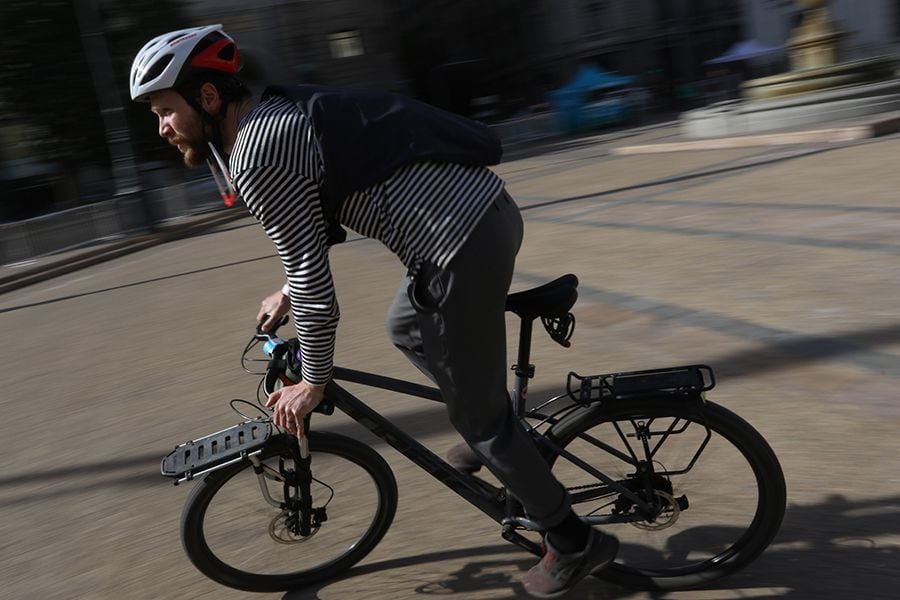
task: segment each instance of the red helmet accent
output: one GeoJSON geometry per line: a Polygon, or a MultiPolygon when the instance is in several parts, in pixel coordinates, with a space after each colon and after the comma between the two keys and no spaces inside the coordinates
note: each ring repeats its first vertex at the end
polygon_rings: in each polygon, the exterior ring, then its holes
{"type": "Polygon", "coordinates": [[[221,39],[200,52],[191,60],[190,65],[196,68],[204,68],[224,72],[230,74],[235,74],[239,66],[239,56],[236,48],[232,40],[228,39],[221,39]],[[219,55],[227,46],[231,46],[230,59],[224,59],[219,55]]]}

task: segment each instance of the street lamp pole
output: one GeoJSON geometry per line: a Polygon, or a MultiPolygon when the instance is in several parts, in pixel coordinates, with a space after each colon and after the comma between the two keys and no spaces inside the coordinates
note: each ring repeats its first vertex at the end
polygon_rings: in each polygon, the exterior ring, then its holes
{"type": "Polygon", "coordinates": [[[154,231],[154,220],[146,199],[141,192],[141,188],[126,119],[101,21],[97,0],[75,0],[73,4],[88,65],[91,73],[95,91],[103,120],[110,154],[113,179],[116,199],[138,197],[145,221],[145,225],[149,230],[154,231]]]}

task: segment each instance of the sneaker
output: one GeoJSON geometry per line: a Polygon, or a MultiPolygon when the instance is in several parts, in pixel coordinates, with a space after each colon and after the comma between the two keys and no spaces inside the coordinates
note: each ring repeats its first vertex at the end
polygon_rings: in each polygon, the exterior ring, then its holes
{"type": "Polygon", "coordinates": [[[592,529],[585,550],[571,554],[561,554],[552,547],[547,539],[544,540],[544,555],[540,562],[528,571],[522,581],[525,590],[530,596],[538,598],[556,598],[565,594],[576,584],[588,575],[604,568],[614,561],[620,542],[613,536],[604,534],[592,529]]]}
{"type": "Polygon", "coordinates": [[[457,470],[464,473],[472,474],[480,470],[483,464],[482,460],[466,442],[461,442],[450,449],[447,453],[447,460],[450,465],[457,470]]]}

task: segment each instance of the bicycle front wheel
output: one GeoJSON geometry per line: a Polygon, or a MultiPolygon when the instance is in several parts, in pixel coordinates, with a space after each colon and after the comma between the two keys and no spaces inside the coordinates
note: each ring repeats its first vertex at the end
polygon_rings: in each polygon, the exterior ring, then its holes
{"type": "Polygon", "coordinates": [[[184,549],[195,566],[208,577],[226,586],[248,591],[271,592],[297,589],[335,576],[355,564],[370,552],[382,538],[392,522],[397,507],[397,485],[392,472],[382,457],[366,445],[345,436],[312,431],[309,435],[311,481],[309,487],[311,502],[305,510],[312,513],[310,530],[299,532],[297,521],[305,517],[296,507],[297,490],[289,484],[296,481],[294,460],[296,440],[286,435],[274,436],[260,454],[260,464],[257,468],[248,460],[211,472],[195,485],[182,513],[181,528],[184,549]]]}
{"type": "Polygon", "coordinates": [[[577,412],[554,426],[548,434],[558,445],[622,485],[655,508],[655,514],[648,515],[626,496],[562,456],[552,458],[554,473],[572,494],[575,513],[621,539],[620,552],[615,562],[600,576],[629,587],[645,589],[685,589],[699,586],[744,567],[767,547],[779,529],[785,512],[786,492],[782,468],[767,442],[751,425],[729,410],[700,398],[678,399],[669,397],[602,402],[577,412]]]}

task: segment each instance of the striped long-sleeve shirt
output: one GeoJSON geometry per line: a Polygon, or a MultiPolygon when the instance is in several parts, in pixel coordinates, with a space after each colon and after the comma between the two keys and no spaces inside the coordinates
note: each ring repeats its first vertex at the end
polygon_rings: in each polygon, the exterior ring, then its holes
{"type": "MultiPolygon", "coordinates": [[[[234,184],[252,214],[257,218],[275,245],[287,277],[292,312],[303,357],[303,379],[310,383],[325,384],[331,377],[337,323],[340,315],[329,264],[326,225],[319,199],[322,165],[309,122],[293,102],[275,95],[261,103],[241,121],[229,164],[234,184]]],[[[503,181],[487,168],[428,162],[403,167],[387,179],[345,199],[338,216],[340,223],[364,236],[382,241],[410,270],[423,260],[446,267],[473,229],[482,215],[503,187],[503,181]]]]}

